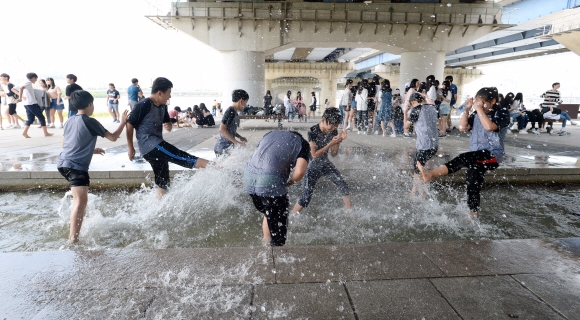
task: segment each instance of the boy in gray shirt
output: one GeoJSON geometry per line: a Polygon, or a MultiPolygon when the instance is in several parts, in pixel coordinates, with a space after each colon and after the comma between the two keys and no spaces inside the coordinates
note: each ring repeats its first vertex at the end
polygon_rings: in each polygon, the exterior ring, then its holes
{"type": "Polygon", "coordinates": [[[249,99],[249,95],[246,91],[239,89],[232,91],[232,100],[233,104],[225,111],[220,125],[219,132],[220,133],[214,145],[214,151],[217,156],[228,154],[235,145],[245,146],[247,139],[238,134],[237,130],[239,123],[238,111],[243,111],[249,99]],[[240,141],[236,140],[236,136],[240,141]]]}
{"type": "Polygon", "coordinates": [[[93,96],[87,91],[80,90],[72,93],[70,97],[70,103],[74,108],[78,110],[78,113],[67,120],[64,127],[64,134],[63,149],[58,158],[57,167],[59,172],[64,176],[71,186],[71,191],[73,195],[73,205],[70,216],[70,225],[69,242],[76,243],[79,239],[79,234],[86,211],[86,207],[88,199],[88,190],[90,181],[88,171],[93,154],[99,154],[104,155],[105,151],[100,148],[95,148],[97,136],[103,137],[111,141],[116,141],[119,137],[125,126],[128,114],[127,110],[123,113],[121,121],[117,130],[113,133],[108,132],[96,119],[89,117],[94,113],[93,96]]]}
{"type": "Polygon", "coordinates": [[[414,182],[411,194],[415,195],[423,181],[417,163],[418,162],[423,166],[438,152],[438,142],[439,138],[438,133],[438,113],[436,107],[430,104],[422,104],[424,101],[424,97],[419,93],[413,93],[409,100],[412,107],[410,114],[408,118],[408,122],[413,124],[414,126],[417,137],[416,142],[416,152],[414,162],[414,182]]]}

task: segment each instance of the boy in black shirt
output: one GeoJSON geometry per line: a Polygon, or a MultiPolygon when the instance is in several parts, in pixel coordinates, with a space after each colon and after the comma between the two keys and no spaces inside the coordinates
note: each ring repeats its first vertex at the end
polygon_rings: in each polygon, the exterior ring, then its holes
{"type": "Polygon", "coordinates": [[[339,135],[337,129],[342,120],[339,109],[335,108],[330,108],[325,110],[320,123],[310,128],[308,134],[308,139],[310,144],[312,159],[308,165],[307,173],[304,179],[304,186],[303,195],[294,206],[292,213],[298,212],[309,205],[316,182],[322,177],[326,176],[339,188],[342,194],[344,203],[347,209],[352,208],[352,205],[348,186],[340,173],[329,159],[327,154],[330,149],[331,154],[334,158],[338,153],[340,143],[345,139],[347,135],[346,131],[342,131],[339,135]]]}
{"type": "Polygon", "coordinates": [[[82,87],[77,84],[76,85],[77,77],[73,74],[68,74],[66,77],[68,85],[67,86],[65,92],[65,98],[63,99],[69,100],[69,108],[68,118],[70,118],[78,113],[78,111],[70,102],[70,98],[73,92],[80,90],[83,90],[82,87]]]}

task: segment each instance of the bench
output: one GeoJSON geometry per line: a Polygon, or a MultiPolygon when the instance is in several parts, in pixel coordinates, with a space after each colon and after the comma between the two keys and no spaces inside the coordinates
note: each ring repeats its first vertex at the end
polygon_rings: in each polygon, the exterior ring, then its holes
{"type": "Polygon", "coordinates": [[[270,120],[278,121],[278,129],[282,129],[282,121],[288,119],[288,117],[284,114],[272,114],[268,115],[240,115],[238,116],[240,120],[249,119],[247,120],[253,119],[257,119],[264,120],[267,122],[270,120]]]}
{"type": "MultiPolygon", "coordinates": [[[[579,119],[578,118],[578,117],[580,106],[579,104],[559,104],[561,105],[556,106],[564,112],[565,110],[570,116],[573,120],[579,119]]],[[[558,122],[563,122],[560,120],[544,119],[544,123],[547,124],[546,129],[549,134],[553,129],[553,123],[558,122]]]]}

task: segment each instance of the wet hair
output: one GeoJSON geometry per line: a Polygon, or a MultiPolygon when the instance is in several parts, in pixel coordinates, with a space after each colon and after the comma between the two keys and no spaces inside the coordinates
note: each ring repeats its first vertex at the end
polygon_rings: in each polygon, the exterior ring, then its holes
{"type": "Polygon", "coordinates": [[[558,82],[556,82],[552,84],[552,88],[553,88],[557,85],[560,85],[560,83],[558,82]]]}
{"type": "Polygon", "coordinates": [[[109,83],[109,86],[115,87],[116,86],[112,83],[109,83]]]}
{"type": "Polygon", "coordinates": [[[358,94],[362,93],[362,92],[364,88],[363,84],[360,80],[357,84],[357,93],[360,93],[358,94]]]}
{"type": "Polygon", "coordinates": [[[0,73],[0,77],[5,77],[9,80],[10,80],[10,76],[8,74],[4,73],[2,73],[1,75],[0,73]]]}
{"type": "Polygon", "coordinates": [[[50,89],[54,89],[56,85],[55,86],[55,82],[53,78],[49,77],[48,78],[47,76],[46,81],[50,81],[51,83],[50,87],[49,85],[48,88],[50,89]]]}
{"type": "Polygon", "coordinates": [[[420,93],[416,92],[412,94],[409,99],[409,102],[415,101],[421,104],[424,100],[423,96],[420,93]]]}
{"type": "Polygon", "coordinates": [[[412,79],[412,81],[410,83],[408,89],[407,87],[405,92],[406,92],[410,89],[412,88],[415,89],[417,85],[417,83],[420,81],[417,79],[412,79]]]}
{"type": "Polygon", "coordinates": [[[70,79],[74,81],[75,83],[77,80],[77,79],[76,75],[72,74],[67,74],[66,77],[68,79],[70,79]]]}
{"type": "Polygon", "coordinates": [[[329,108],[324,111],[324,112],[322,116],[322,120],[323,118],[327,124],[331,125],[335,125],[337,126],[342,123],[342,117],[340,113],[340,110],[336,108],[329,108]]]}
{"type": "Polygon", "coordinates": [[[523,102],[523,94],[520,92],[518,92],[515,96],[514,101],[519,101],[520,103],[523,102]]]}
{"type": "MultiPolygon", "coordinates": [[[[301,150],[306,149],[306,150],[310,156],[310,145],[298,131],[293,131],[287,131],[294,134],[301,138],[301,146],[302,146],[301,150]]],[[[309,160],[307,159],[306,159],[307,161],[309,160]]]]}
{"type": "Polygon", "coordinates": [[[132,84],[138,83],[138,79],[136,78],[132,78],[131,82],[134,83],[132,84]]]}
{"type": "Polygon", "coordinates": [[[453,76],[449,75],[450,76],[446,76],[445,80],[450,82],[451,83],[452,83],[454,79],[453,80],[453,76]]]}
{"type": "Polygon", "coordinates": [[[162,77],[158,77],[153,81],[152,85],[151,94],[155,94],[160,91],[164,93],[168,91],[169,89],[173,88],[173,85],[171,81],[166,78],[162,77]]]}
{"type": "Polygon", "coordinates": [[[182,111],[180,107],[178,106],[177,106],[173,108],[175,109],[173,110],[180,112],[182,111]]]}
{"type": "Polygon", "coordinates": [[[72,93],[69,101],[70,105],[78,110],[83,110],[87,108],[94,101],[94,97],[88,92],[84,90],[77,90],[72,93]]]}
{"type": "Polygon", "coordinates": [[[366,89],[368,89],[369,85],[369,83],[368,79],[363,79],[362,82],[362,86],[366,89]]]}
{"type": "MultiPolygon", "coordinates": [[[[483,100],[487,102],[492,102],[495,98],[496,102],[495,105],[491,108],[496,111],[499,107],[499,103],[497,103],[499,95],[497,88],[493,87],[483,87],[485,88],[481,88],[476,94],[475,97],[479,97],[483,99],[483,100]]],[[[507,94],[506,97],[507,99],[507,94]]],[[[506,100],[505,98],[504,101],[506,100]]]]}
{"type": "Polygon", "coordinates": [[[249,96],[247,92],[245,90],[239,89],[237,89],[232,91],[232,102],[237,102],[240,100],[245,100],[243,101],[249,100],[249,96]]]}
{"type": "Polygon", "coordinates": [[[426,91],[425,92],[431,87],[427,87],[427,83],[425,82],[421,82],[419,88],[416,90],[420,92],[426,91]]]}
{"type": "Polygon", "coordinates": [[[353,80],[351,79],[347,79],[345,85],[345,87],[348,87],[349,84],[353,84],[353,80]]]}
{"type": "Polygon", "coordinates": [[[499,95],[498,93],[498,102],[499,102],[503,101],[504,97],[504,95],[500,93],[499,95]]]}
{"type": "Polygon", "coordinates": [[[391,92],[392,90],[390,86],[390,81],[388,79],[384,79],[381,84],[381,91],[387,92],[391,92]]]}
{"type": "Polygon", "coordinates": [[[430,75],[426,77],[426,81],[425,81],[427,86],[427,90],[428,89],[435,85],[435,82],[436,80],[434,75],[430,75]]]}
{"type": "Polygon", "coordinates": [[[35,73],[34,73],[30,72],[32,73],[27,73],[26,76],[28,80],[35,79],[33,78],[38,78],[38,75],[35,73]]]}

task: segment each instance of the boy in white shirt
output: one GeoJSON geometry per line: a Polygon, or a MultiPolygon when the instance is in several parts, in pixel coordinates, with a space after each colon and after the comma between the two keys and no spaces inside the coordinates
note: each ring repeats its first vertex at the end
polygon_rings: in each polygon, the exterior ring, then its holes
{"type": "Polygon", "coordinates": [[[14,87],[13,90],[20,98],[16,101],[19,102],[24,98],[24,106],[26,110],[27,120],[24,125],[24,130],[22,134],[25,138],[30,138],[28,131],[31,125],[37,117],[44,132],[45,137],[52,136],[52,133],[48,133],[46,125],[46,120],[38,103],[35,97],[34,90],[32,86],[38,79],[37,74],[33,73],[28,73],[26,76],[29,81],[24,82],[20,87],[18,92],[14,87]]]}

